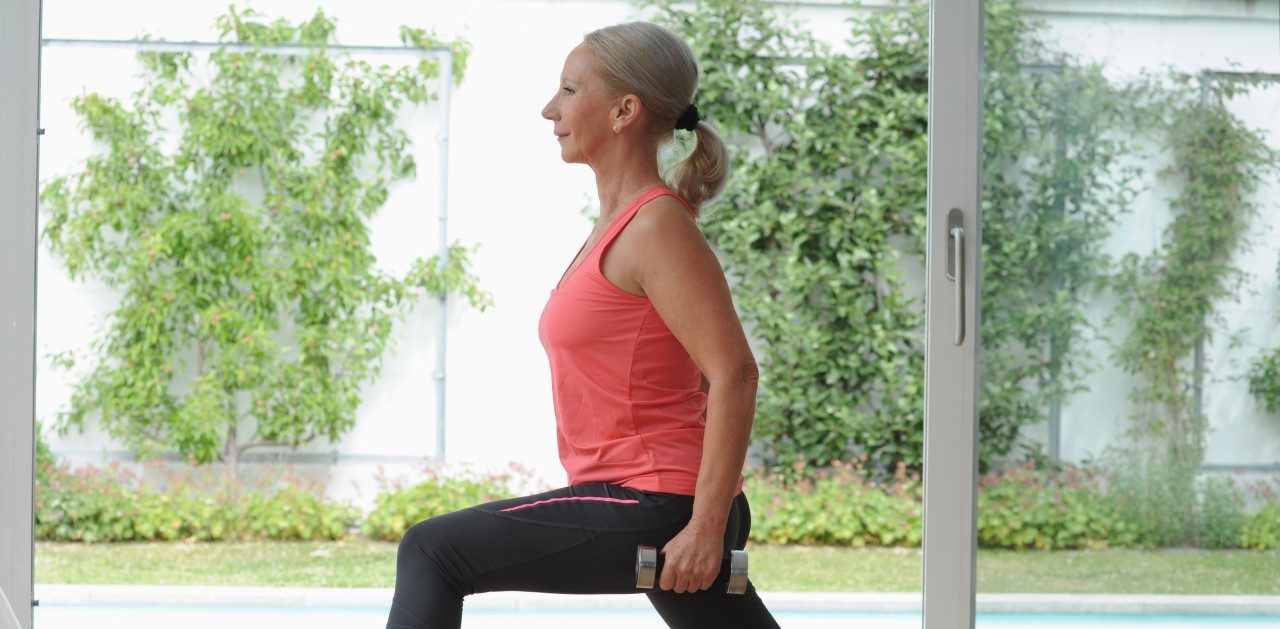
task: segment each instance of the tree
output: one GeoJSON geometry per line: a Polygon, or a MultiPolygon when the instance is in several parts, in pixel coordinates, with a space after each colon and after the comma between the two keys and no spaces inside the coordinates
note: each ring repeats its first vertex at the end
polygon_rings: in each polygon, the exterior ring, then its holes
{"type": "MultiPolygon", "coordinates": [[[[432,57],[397,69],[330,55],[335,23],[320,12],[296,25],[233,7],[216,21],[221,41],[245,44],[217,49],[202,69],[190,53],[139,52],[145,86],[132,94],[132,106],[92,92],[74,98],[73,108],[107,152],[88,158],[79,172],[53,177],[40,193],[49,219],[42,235],[74,280],[93,273],[124,293],[106,335],[94,342],[99,364],[76,386],[67,409],[59,413],[55,425],[62,435],[100,410],[103,429],[145,459],[170,446],[195,463],[225,462],[233,475],[240,456],[250,448],[281,445],[295,448],[322,436],[334,442],[353,427],[360,386],[377,376],[394,319],[424,295],[461,294],[482,311],[493,303],[468,272],[468,250],[453,243],[443,266],[437,256],[416,260],[402,279],[375,270],[365,221],[387,200],[390,184],[416,174],[407,134],[395,125],[400,106],[429,103],[440,62],[432,57]],[[164,151],[165,113],[178,121],[176,149],[164,151]],[[314,46],[306,55],[274,55],[271,46],[314,46]]],[[[402,42],[425,50],[444,43],[421,29],[401,27],[402,42]]],[[[454,81],[462,80],[469,44],[454,40],[454,81]]],[[[58,355],[54,366],[73,367],[70,356],[58,355]]]]}

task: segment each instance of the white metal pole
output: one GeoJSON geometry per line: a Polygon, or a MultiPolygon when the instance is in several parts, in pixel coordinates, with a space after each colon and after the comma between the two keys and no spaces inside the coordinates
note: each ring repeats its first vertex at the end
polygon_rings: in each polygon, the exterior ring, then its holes
{"type": "MultiPolygon", "coordinates": [[[[451,94],[452,88],[452,51],[446,49],[441,73],[443,95],[441,128],[437,137],[439,154],[438,241],[440,270],[446,269],[448,262],[447,224],[448,220],[448,162],[451,94]]],[[[436,443],[436,459],[441,463],[445,462],[446,392],[446,350],[448,311],[448,293],[442,293],[438,298],[437,348],[435,377],[437,402],[436,443]]]]}

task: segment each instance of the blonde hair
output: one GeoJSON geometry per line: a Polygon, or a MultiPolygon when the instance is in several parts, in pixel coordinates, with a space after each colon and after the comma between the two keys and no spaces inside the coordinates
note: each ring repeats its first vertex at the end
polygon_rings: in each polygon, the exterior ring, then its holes
{"type": "MultiPolygon", "coordinates": [[[[608,26],[587,33],[583,40],[595,54],[606,88],[616,95],[633,94],[639,97],[652,119],[651,133],[659,147],[673,140],[676,122],[692,102],[697,86],[699,70],[691,48],[685,41],[664,27],[649,22],[636,21],[608,26]]],[[[696,208],[717,196],[726,184],[728,156],[722,138],[705,122],[700,120],[695,127],[696,143],[690,154],[671,168],[675,177],[663,177],[664,181],[696,208]]]]}

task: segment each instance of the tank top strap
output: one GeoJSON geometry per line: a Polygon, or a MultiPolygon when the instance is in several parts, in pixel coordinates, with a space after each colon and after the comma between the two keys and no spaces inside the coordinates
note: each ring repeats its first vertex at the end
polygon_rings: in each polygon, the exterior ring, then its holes
{"type": "Polygon", "coordinates": [[[649,201],[660,196],[672,196],[678,199],[690,212],[693,217],[697,219],[697,212],[684,198],[668,187],[664,186],[655,186],[635,200],[622,214],[617,217],[598,243],[593,249],[590,255],[597,256],[604,248],[629,222],[643,205],[649,201]]]}
{"type": "Polygon", "coordinates": [[[661,191],[658,196],[666,195],[674,197],[677,199],[688,209],[692,216],[696,220],[698,213],[696,209],[682,196],[671,189],[667,187],[660,187],[661,191]]]}

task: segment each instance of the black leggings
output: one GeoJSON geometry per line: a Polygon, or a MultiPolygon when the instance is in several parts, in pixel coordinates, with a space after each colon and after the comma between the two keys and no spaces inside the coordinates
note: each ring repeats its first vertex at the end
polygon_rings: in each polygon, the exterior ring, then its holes
{"type": "Polygon", "coordinates": [[[650,591],[635,587],[636,546],[644,543],[660,550],[685,527],[691,518],[694,496],[636,490],[601,481],[568,486],[537,494],[489,502],[427,519],[408,528],[398,547],[396,585],[386,629],[453,629],[461,626],[463,599],[465,595],[494,591],[522,591],[573,594],[615,594],[644,592],[669,627],[682,628],[722,627],[780,629],[749,580],[744,594],[727,594],[729,550],[744,549],[752,521],[745,493],[734,497],[727,522],[722,570],[710,589],[681,593],[661,589],[660,579],[650,591]]]}

